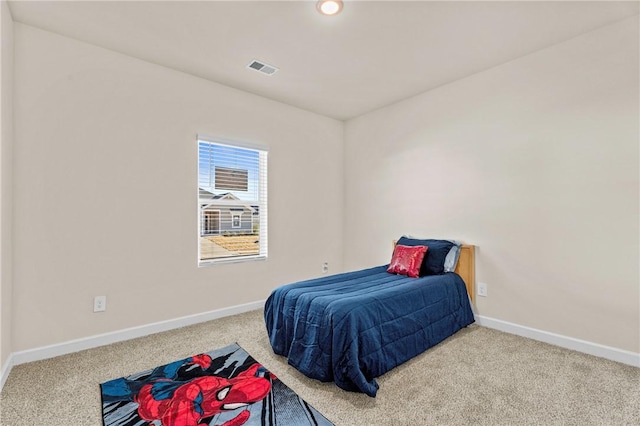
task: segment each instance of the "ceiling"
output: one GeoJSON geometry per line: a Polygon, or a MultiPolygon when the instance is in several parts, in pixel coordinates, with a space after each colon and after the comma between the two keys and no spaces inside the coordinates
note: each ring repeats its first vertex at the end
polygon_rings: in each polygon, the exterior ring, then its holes
{"type": "Polygon", "coordinates": [[[67,36],[337,119],[345,120],[487,69],[611,23],[639,13],[639,2],[577,2],[573,1],[521,2],[345,1],[342,13],[332,17],[321,16],[316,10],[314,1],[50,1],[10,1],[13,20],[67,36]],[[281,69],[275,75],[267,76],[246,67],[254,58],[281,69]]]}

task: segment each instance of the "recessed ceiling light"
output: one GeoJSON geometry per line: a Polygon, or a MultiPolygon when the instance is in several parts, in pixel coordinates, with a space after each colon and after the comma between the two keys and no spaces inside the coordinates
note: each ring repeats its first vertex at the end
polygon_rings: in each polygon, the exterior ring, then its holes
{"type": "Polygon", "coordinates": [[[319,12],[325,15],[330,16],[338,14],[342,9],[344,3],[340,0],[320,0],[317,4],[317,8],[319,12]]]}

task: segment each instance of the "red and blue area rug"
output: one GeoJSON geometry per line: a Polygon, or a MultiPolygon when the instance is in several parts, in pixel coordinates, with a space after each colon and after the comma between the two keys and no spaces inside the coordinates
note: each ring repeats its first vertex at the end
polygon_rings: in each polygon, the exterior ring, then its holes
{"type": "Polygon", "coordinates": [[[236,343],[223,348],[184,359],[146,371],[106,382],[101,384],[103,422],[105,426],[186,426],[207,425],[211,426],[270,425],[279,426],[334,425],[307,403],[253,358],[236,343]]]}

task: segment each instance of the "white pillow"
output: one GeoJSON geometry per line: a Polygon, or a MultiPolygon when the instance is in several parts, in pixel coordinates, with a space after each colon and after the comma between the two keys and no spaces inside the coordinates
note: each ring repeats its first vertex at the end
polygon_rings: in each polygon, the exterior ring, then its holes
{"type": "Polygon", "coordinates": [[[450,250],[445,258],[444,265],[444,272],[454,272],[458,262],[460,251],[461,244],[457,241],[449,240],[455,244],[450,250]]]}

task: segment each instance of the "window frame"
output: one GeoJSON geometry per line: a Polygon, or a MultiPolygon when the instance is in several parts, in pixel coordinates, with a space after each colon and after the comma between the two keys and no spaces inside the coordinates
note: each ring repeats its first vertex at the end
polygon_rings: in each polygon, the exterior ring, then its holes
{"type": "MultiPolygon", "coordinates": [[[[205,267],[223,264],[244,262],[260,260],[266,260],[268,257],[268,218],[267,214],[268,206],[268,147],[264,145],[237,141],[227,139],[210,137],[198,134],[196,138],[196,156],[197,184],[196,188],[197,194],[197,245],[197,257],[198,267],[205,267]],[[258,181],[258,200],[252,200],[251,203],[257,205],[260,213],[258,218],[259,230],[258,236],[260,241],[258,250],[259,254],[238,255],[207,259],[202,259],[200,238],[202,238],[202,224],[201,222],[203,213],[200,201],[200,142],[220,145],[234,148],[247,149],[259,152],[258,181]]],[[[251,222],[252,231],[256,221],[252,213],[251,222]]],[[[242,229],[242,215],[240,215],[240,225],[238,229],[242,229]]],[[[239,213],[230,211],[233,224],[233,215],[239,213]]],[[[222,217],[222,212],[220,212],[220,221],[222,217]]]]}

